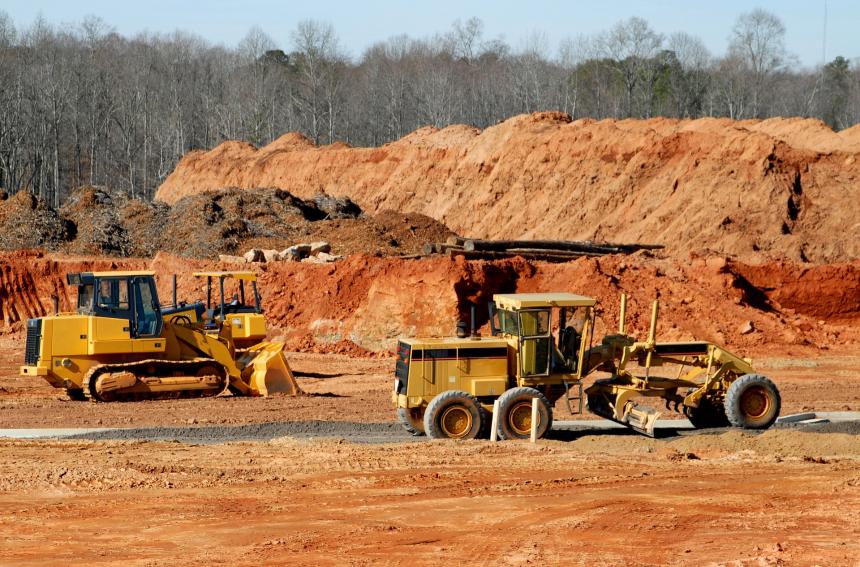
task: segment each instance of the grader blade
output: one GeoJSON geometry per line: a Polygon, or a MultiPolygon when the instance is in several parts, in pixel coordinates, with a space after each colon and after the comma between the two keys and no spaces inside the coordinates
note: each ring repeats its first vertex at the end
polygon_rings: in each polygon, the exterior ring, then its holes
{"type": "Polygon", "coordinates": [[[261,342],[249,348],[243,352],[237,361],[242,371],[242,377],[253,396],[266,396],[277,393],[281,393],[293,396],[298,396],[304,394],[296,380],[283,353],[284,343],[261,342]]]}
{"type": "Polygon", "coordinates": [[[621,422],[626,424],[631,428],[650,437],[654,437],[654,429],[657,421],[661,413],[649,407],[640,405],[633,402],[627,402],[624,412],[624,415],[621,422]]]}
{"type": "Polygon", "coordinates": [[[653,408],[636,403],[632,398],[638,397],[639,393],[634,389],[622,387],[611,384],[611,380],[597,380],[587,393],[588,407],[590,412],[609,420],[619,423],[647,436],[654,437],[654,430],[661,413],[653,408]]]}

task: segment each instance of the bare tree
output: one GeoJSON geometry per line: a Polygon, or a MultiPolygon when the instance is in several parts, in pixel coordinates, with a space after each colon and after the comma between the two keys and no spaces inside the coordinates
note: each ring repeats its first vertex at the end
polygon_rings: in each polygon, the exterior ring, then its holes
{"type": "Polygon", "coordinates": [[[785,28],[779,17],[759,8],[739,16],[732,31],[729,46],[729,56],[735,58],[743,63],[750,76],[751,86],[750,114],[759,117],[762,113],[762,96],[774,72],[783,67],[786,57],[786,51],[784,43],[785,28]]]}
{"type": "Polygon", "coordinates": [[[662,45],[663,37],[652,30],[646,21],[637,17],[633,17],[627,20],[617,23],[604,37],[602,42],[606,55],[613,60],[618,73],[625,85],[626,97],[626,116],[634,116],[634,98],[637,88],[643,79],[643,74],[647,74],[652,59],[656,56],[662,45]]]}
{"type": "Polygon", "coordinates": [[[329,144],[334,140],[335,107],[341,84],[342,68],[345,58],[339,45],[339,41],[331,24],[307,20],[299,23],[291,36],[297,53],[300,81],[303,88],[297,99],[298,103],[308,111],[310,120],[310,130],[315,143],[319,143],[323,125],[327,123],[329,144]]]}
{"type": "Polygon", "coordinates": [[[481,43],[481,38],[483,34],[484,25],[482,20],[476,17],[472,17],[464,23],[458,19],[454,22],[452,31],[450,32],[449,37],[454,46],[453,53],[454,57],[463,59],[469,62],[473,61],[478,55],[481,43]]]}
{"type": "Polygon", "coordinates": [[[711,64],[711,56],[704,44],[700,39],[684,32],[676,32],[669,37],[667,48],[674,56],[677,66],[670,75],[671,95],[674,102],[674,111],[676,116],[686,118],[699,116],[704,112],[705,98],[709,85],[709,68],[711,64]]]}

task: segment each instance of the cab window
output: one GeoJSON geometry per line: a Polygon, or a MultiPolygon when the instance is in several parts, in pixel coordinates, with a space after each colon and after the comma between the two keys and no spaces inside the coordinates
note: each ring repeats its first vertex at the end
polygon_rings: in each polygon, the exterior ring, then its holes
{"type": "Polygon", "coordinates": [[[92,308],[93,294],[94,287],[92,284],[78,285],[78,298],[77,305],[79,312],[87,312],[92,308]]]}
{"type": "Polygon", "coordinates": [[[97,307],[100,309],[112,312],[129,310],[128,287],[128,282],[124,279],[102,279],[98,281],[97,307]]]}
{"type": "Polygon", "coordinates": [[[511,335],[519,335],[519,328],[516,313],[507,310],[501,309],[498,312],[499,330],[503,333],[511,335]]]}
{"type": "Polygon", "coordinates": [[[135,294],[135,319],[134,323],[135,335],[138,337],[148,337],[159,336],[161,329],[161,319],[157,310],[157,300],[154,291],[154,282],[148,279],[142,278],[134,278],[133,283],[135,294]]]}
{"type": "Polygon", "coordinates": [[[520,319],[522,336],[549,336],[550,314],[549,310],[534,310],[532,311],[520,311],[520,319]]]}

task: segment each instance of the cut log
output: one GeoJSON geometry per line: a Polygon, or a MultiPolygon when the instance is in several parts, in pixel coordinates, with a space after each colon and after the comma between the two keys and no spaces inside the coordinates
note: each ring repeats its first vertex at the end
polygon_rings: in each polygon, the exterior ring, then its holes
{"type": "Polygon", "coordinates": [[[446,243],[450,245],[457,246],[463,246],[463,244],[467,240],[463,238],[458,236],[451,236],[447,239],[446,243]]]}
{"type": "Polygon", "coordinates": [[[578,253],[566,251],[556,251],[540,250],[529,252],[520,250],[520,251],[511,250],[507,251],[472,251],[456,249],[452,249],[448,251],[450,257],[463,256],[467,259],[479,259],[484,260],[505,259],[519,256],[527,260],[532,260],[554,262],[565,262],[573,260],[580,257],[591,255],[586,253],[578,253]]]}
{"type": "Polygon", "coordinates": [[[464,246],[465,251],[504,251],[512,249],[538,249],[550,251],[571,251],[601,254],[629,253],[641,250],[649,250],[664,249],[665,245],[651,244],[625,244],[603,243],[584,241],[521,240],[478,240],[473,239],[465,241],[464,246]]]}
{"type": "Polygon", "coordinates": [[[445,243],[428,243],[423,245],[422,251],[425,255],[438,254],[442,254],[446,253],[449,249],[458,249],[462,250],[464,248],[459,245],[453,245],[445,243]]]}

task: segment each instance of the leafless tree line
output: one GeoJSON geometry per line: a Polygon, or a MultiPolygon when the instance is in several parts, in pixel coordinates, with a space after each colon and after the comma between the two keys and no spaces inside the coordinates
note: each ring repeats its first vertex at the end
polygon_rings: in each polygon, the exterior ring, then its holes
{"type": "Polygon", "coordinates": [[[485,37],[481,20],[456,21],[448,32],[421,39],[400,35],[371,46],[355,60],[345,53],[331,24],[301,21],[291,33],[286,51],[258,28],[251,29],[234,50],[182,32],[122,37],[99,19],[91,16],[74,28],[52,26],[42,18],[21,30],[0,10],[0,186],[8,191],[29,190],[58,206],[71,188],[86,184],[106,185],[148,199],[184,153],[194,149],[209,148],[226,139],[245,139],[262,146],[288,131],[301,131],[319,145],[341,140],[353,145],[373,146],[389,142],[421,126],[466,123],[482,128],[519,113],[561,109],[576,118],[679,117],[723,116],[740,119],[787,115],[818,117],[838,130],[860,122],[860,66],[840,56],[817,69],[805,69],[784,49],[785,29],[778,17],[759,9],[738,16],[726,54],[714,57],[698,38],[681,31],[665,37],[640,18],[625,19],[603,33],[566,39],[554,48],[541,33],[533,33],[514,48],[502,40],[485,37]]]}

